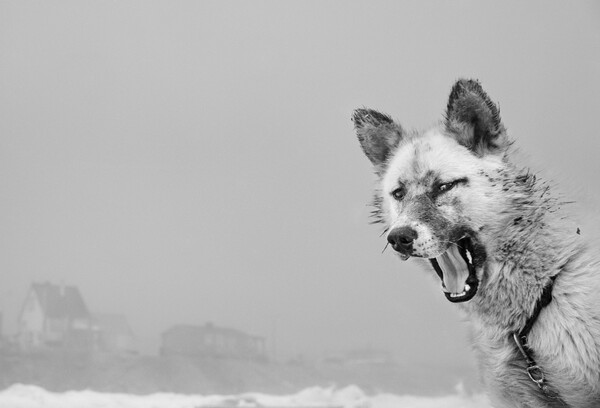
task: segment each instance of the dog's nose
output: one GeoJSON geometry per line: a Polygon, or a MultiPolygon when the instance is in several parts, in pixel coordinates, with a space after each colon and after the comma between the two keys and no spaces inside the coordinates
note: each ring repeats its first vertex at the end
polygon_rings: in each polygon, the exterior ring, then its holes
{"type": "Polygon", "coordinates": [[[410,227],[403,227],[392,230],[387,237],[388,241],[392,246],[394,250],[403,254],[408,255],[412,252],[413,242],[418,237],[418,233],[414,229],[410,227]]]}

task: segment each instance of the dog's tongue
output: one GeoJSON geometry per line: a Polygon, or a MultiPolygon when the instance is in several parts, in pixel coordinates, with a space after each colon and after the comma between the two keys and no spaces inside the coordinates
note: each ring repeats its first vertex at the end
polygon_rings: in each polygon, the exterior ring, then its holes
{"type": "Polygon", "coordinates": [[[455,245],[452,245],[445,253],[436,258],[443,274],[443,282],[447,292],[452,293],[459,293],[463,292],[469,273],[468,266],[455,245]]]}

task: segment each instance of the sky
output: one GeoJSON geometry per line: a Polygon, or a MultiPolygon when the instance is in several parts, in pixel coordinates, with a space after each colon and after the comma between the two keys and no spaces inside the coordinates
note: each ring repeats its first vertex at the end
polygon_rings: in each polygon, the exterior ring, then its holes
{"type": "Polygon", "coordinates": [[[600,163],[596,158],[600,143],[596,135],[600,95],[600,3],[592,1],[437,1],[258,1],[0,2],[0,303],[5,333],[15,331],[18,313],[30,283],[47,281],[78,286],[91,311],[125,313],[145,353],[157,351],[160,332],[177,323],[200,324],[211,322],[266,337],[270,351],[280,357],[335,354],[351,348],[374,347],[393,351],[400,362],[454,365],[471,364],[467,328],[456,308],[445,299],[433,274],[386,251],[380,226],[369,225],[370,200],[376,178],[354,135],[350,116],[354,108],[366,106],[387,112],[407,128],[423,129],[441,120],[451,85],[460,77],[477,78],[500,108],[508,132],[532,161],[581,193],[595,194],[600,163]]]}

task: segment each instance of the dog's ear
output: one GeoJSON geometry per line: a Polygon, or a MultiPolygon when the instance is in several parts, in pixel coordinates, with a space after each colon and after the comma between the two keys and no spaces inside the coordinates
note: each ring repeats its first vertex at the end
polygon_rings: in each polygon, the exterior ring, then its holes
{"type": "Polygon", "coordinates": [[[455,137],[458,142],[472,150],[475,154],[482,156],[489,154],[498,154],[504,151],[508,144],[506,132],[501,120],[499,109],[491,100],[483,89],[478,81],[462,79],[454,84],[449,97],[445,119],[446,130],[455,137]]]}
{"type": "Polygon", "coordinates": [[[373,164],[378,175],[382,175],[385,170],[386,162],[398,145],[403,136],[403,131],[401,126],[393,121],[391,117],[385,114],[369,109],[355,109],[352,118],[356,133],[362,148],[365,154],[373,164]]]}

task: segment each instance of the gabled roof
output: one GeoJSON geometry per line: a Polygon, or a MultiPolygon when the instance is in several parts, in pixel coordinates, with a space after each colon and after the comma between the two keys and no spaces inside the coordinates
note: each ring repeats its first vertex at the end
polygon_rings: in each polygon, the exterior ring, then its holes
{"type": "Polygon", "coordinates": [[[32,283],[32,289],[35,293],[46,316],[50,318],[68,318],[72,319],[77,318],[90,318],[90,314],[80,293],[77,287],[71,286],[60,286],[47,282],[45,283],[32,283]]]}

